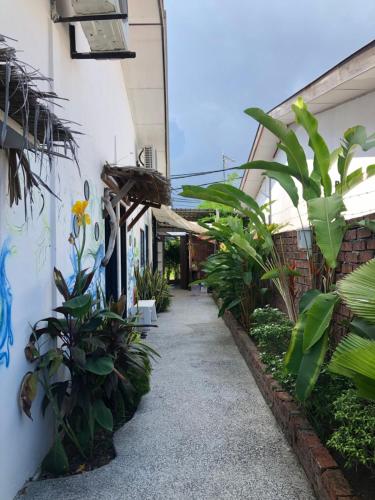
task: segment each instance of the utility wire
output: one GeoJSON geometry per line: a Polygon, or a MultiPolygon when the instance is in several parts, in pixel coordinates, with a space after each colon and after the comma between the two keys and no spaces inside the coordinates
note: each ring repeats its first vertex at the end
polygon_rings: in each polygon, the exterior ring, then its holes
{"type": "MultiPolygon", "coordinates": [[[[194,183],[194,187],[195,186],[201,187],[210,185],[220,183],[222,183],[222,181],[214,181],[212,182],[206,183],[195,185],[194,183]]],[[[184,187],[182,186],[178,186],[180,187],[171,188],[172,191],[176,191],[181,189],[184,187]]]]}
{"type": "MultiPolygon", "coordinates": [[[[223,169],[218,169],[220,170],[214,170],[202,172],[198,172],[186,174],[182,174],[173,176],[170,177],[171,180],[180,179],[198,176],[206,175],[214,173],[222,173],[223,171],[223,169]]],[[[240,168],[238,167],[229,167],[231,168],[227,168],[226,171],[233,170],[237,170],[240,168]]]]}

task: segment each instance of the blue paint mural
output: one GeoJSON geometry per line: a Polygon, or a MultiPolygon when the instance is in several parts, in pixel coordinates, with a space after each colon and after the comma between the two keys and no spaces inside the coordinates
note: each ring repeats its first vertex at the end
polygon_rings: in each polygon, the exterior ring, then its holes
{"type": "Polygon", "coordinates": [[[10,285],[6,273],[6,262],[7,258],[10,253],[9,238],[4,243],[0,251],[0,365],[4,363],[7,368],[10,362],[10,348],[13,344],[12,319],[11,315],[12,311],[12,295],[10,285]]]}
{"type": "Polygon", "coordinates": [[[102,289],[104,284],[105,276],[105,268],[101,264],[102,261],[105,255],[105,250],[104,245],[105,244],[101,243],[96,251],[97,252],[88,252],[94,258],[94,262],[93,269],[95,269],[95,273],[91,284],[89,288],[89,292],[91,293],[94,298],[96,298],[96,294],[98,289],[102,289]]]}
{"type": "MultiPolygon", "coordinates": [[[[104,243],[101,243],[98,247],[96,251],[88,251],[87,254],[92,257],[94,262],[83,266],[83,268],[91,269],[95,270],[94,276],[88,291],[95,299],[98,288],[102,289],[103,287],[105,272],[105,268],[100,264],[105,255],[104,243]]],[[[73,290],[77,274],[78,274],[78,257],[76,251],[72,245],[70,255],[70,259],[73,271],[73,273],[67,278],[67,283],[69,290],[73,290]]],[[[88,260],[86,256],[85,261],[88,260]]]]}

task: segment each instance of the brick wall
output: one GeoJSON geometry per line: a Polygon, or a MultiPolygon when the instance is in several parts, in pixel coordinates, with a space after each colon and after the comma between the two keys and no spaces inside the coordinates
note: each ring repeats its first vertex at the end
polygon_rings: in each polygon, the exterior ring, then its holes
{"type": "MultiPolygon", "coordinates": [[[[357,228],[347,230],[338,258],[338,266],[336,272],[336,282],[347,274],[351,272],[362,264],[375,257],[375,234],[364,228],[357,228]]],[[[283,233],[278,234],[274,236],[275,245],[281,255],[284,255],[286,263],[295,267],[301,275],[295,278],[296,298],[297,303],[301,295],[306,291],[311,288],[311,282],[309,276],[309,266],[305,251],[297,248],[297,231],[288,231],[283,233]]],[[[335,312],[334,321],[334,338],[337,342],[347,330],[343,322],[349,320],[351,316],[349,309],[344,305],[340,305],[335,312]]],[[[285,307],[277,292],[272,294],[271,304],[285,311],[285,307]]],[[[316,245],[313,245],[313,251],[315,259],[321,259],[316,245]]],[[[363,217],[347,221],[353,224],[363,219],[363,217]]],[[[375,220],[375,214],[365,218],[375,220]]]]}

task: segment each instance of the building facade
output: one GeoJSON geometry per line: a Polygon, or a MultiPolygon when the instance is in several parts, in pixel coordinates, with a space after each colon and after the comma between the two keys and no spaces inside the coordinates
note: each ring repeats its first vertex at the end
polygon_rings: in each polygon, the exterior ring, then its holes
{"type": "MultiPolygon", "coordinates": [[[[368,135],[375,133],[375,42],[372,42],[340,63],[322,76],[270,111],[271,116],[280,120],[295,131],[298,139],[304,148],[309,167],[312,169],[313,153],[308,144],[308,140],[303,129],[295,124],[291,106],[299,96],[303,98],[309,109],[316,117],[319,123],[319,131],[331,151],[339,147],[344,133],[348,128],[358,125],[364,125],[368,135]]],[[[260,170],[246,170],[241,183],[241,189],[255,198],[260,205],[271,202],[268,221],[282,225],[281,231],[297,230],[307,226],[306,206],[300,196],[300,217],[287,194],[277,182],[264,176],[260,170]]],[[[373,199],[375,190],[375,177],[369,177],[361,184],[347,193],[344,198],[347,211],[345,217],[349,219],[374,213],[373,199]]],[[[249,161],[256,160],[274,161],[286,164],[285,153],[278,148],[278,139],[261,126],[258,130],[250,152],[249,161]]],[[[350,172],[360,167],[366,167],[375,163],[375,149],[365,152],[358,148],[353,159],[350,172]]]]}
{"type": "MultiPolygon", "coordinates": [[[[94,285],[118,295],[126,292],[129,311],[134,305],[134,267],[153,263],[152,211],[139,204],[125,222],[125,230],[119,229],[110,266],[101,266],[108,244],[108,224],[103,216],[103,193],[107,185],[101,180],[104,164],[132,167],[140,166],[157,168],[162,176],[169,176],[168,155],[166,37],[165,14],[162,0],[97,1],[3,0],[0,6],[0,33],[5,36],[2,45],[17,48],[17,60],[32,74],[37,70],[51,80],[36,80],[35,87],[45,92],[53,92],[65,100],[52,100],[46,106],[65,124],[67,119],[77,146],[75,150],[77,162],[55,155],[50,159],[26,152],[29,164],[40,180],[39,188],[33,189],[33,204],[25,194],[21,175],[21,200],[11,206],[9,149],[12,133],[20,141],[24,135],[24,126],[0,102],[0,123],[4,132],[0,154],[0,397],[1,415],[0,438],[1,442],[0,463],[1,499],[10,500],[30,477],[34,476],[52,440],[53,424],[51,417],[42,418],[39,399],[33,404],[33,422],[21,413],[18,399],[20,384],[24,375],[30,368],[24,353],[33,323],[50,314],[62,301],[53,283],[53,267],[59,268],[68,281],[73,279],[77,269],[69,235],[78,231],[71,208],[77,200],[88,201],[86,211],[90,218],[83,258],[84,268],[95,268],[94,285]],[[95,6],[94,21],[79,21],[79,16],[88,16],[95,6]],[[114,20],[95,17],[115,13],[114,20]],[[142,215],[131,229],[127,229],[141,211],[142,215]],[[56,196],[52,196],[44,186],[48,186],[56,196]]],[[[125,198],[115,207],[118,219],[130,207],[125,198]]],[[[6,87],[6,63],[2,62],[5,78],[0,80],[0,86],[6,87]]],[[[33,131],[28,129],[30,143],[34,142],[33,131]]],[[[11,89],[8,100],[14,96],[11,89]]]]}

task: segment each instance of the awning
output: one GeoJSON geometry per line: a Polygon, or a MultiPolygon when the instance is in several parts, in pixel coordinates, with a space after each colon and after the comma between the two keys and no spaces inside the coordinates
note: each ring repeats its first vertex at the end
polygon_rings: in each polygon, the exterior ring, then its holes
{"type": "Polygon", "coordinates": [[[169,228],[175,228],[187,232],[197,234],[203,234],[207,231],[197,223],[189,221],[180,216],[170,208],[164,205],[157,209],[154,207],[152,211],[154,216],[160,225],[169,228]]]}
{"type": "Polygon", "coordinates": [[[170,203],[170,182],[156,170],[148,168],[144,168],[136,166],[125,167],[113,166],[106,164],[103,168],[102,175],[102,179],[112,192],[113,196],[111,200],[112,207],[115,207],[118,203],[123,202],[128,205],[125,213],[120,220],[120,226],[124,224],[139,205],[143,205],[143,209],[139,212],[128,226],[129,231],[134,225],[150,207],[155,208],[161,207],[161,205],[170,203]]]}

